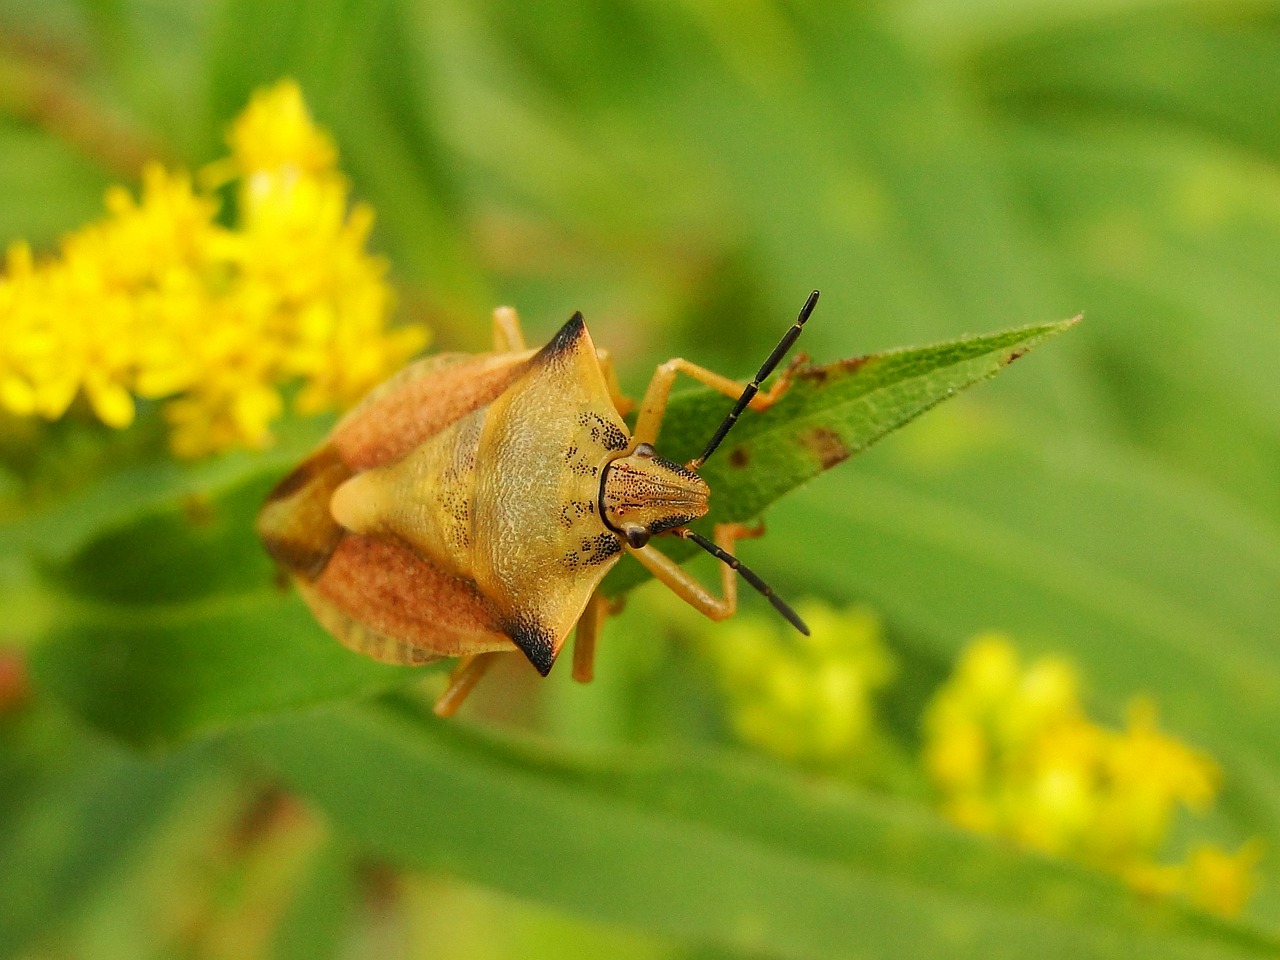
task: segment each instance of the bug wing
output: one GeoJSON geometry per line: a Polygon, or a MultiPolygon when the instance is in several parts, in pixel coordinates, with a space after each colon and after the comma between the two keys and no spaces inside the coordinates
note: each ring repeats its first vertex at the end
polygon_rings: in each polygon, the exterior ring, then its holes
{"type": "Polygon", "coordinates": [[[355,472],[397,461],[432,436],[474,410],[491,402],[520,377],[533,353],[529,352],[473,355],[455,353],[430,356],[417,361],[376,388],[338,423],[328,438],[345,464],[355,472]]]}
{"type": "Polygon", "coordinates": [[[446,574],[399,544],[349,534],[334,521],[329,508],[334,490],[357,472],[396,460],[467,413],[492,401],[520,376],[532,352],[481,355],[443,354],[423,358],[376,388],[336,426],[326,443],[284,478],[268,496],[258,516],[257,530],[269,554],[292,574],[320,623],[348,646],[383,662],[417,664],[444,657],[511,648],[511,640],[498,628],[491,606],[468,584],[446,574]]]}
{"type": "Polygon", "coordinates": [[[350,534],[344,536],[315,582],[298,581],[301,592],[321,624],[347,646],[381,662],[413,665],[448,657],[513,649],[511,640],[501,630],[495,609],[470,583],[447,574],[394,540],[350,534]]]}

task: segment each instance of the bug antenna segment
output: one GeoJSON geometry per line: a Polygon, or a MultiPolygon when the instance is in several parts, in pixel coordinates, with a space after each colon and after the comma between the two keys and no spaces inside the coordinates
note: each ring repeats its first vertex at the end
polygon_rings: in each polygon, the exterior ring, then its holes
{"type": "Polygon", "coordinates": [[[819,290],[813,290],[800,311],[796,321],[783,336],[760,368],[755,377],[742,392],[729,413],[721,423],[700,456],[688,463],[690,469],[698,470],[718,447],[741,414],[758,392],[762,381],[769,376],[785,356],[801,334],[803,326],[813,311],[819,298],[819,290]]]}
{"type": "Polygon", "coordinates": [[[676,532],[684,538],[690,540],[737,572],[755,589],[768,600],[779,613],[801,633],[806,636],[810,635],[809,628],[793,609],[784,601],[756,574],[735,557],[717,545],[691,530],[685,528],[676,532]]]}

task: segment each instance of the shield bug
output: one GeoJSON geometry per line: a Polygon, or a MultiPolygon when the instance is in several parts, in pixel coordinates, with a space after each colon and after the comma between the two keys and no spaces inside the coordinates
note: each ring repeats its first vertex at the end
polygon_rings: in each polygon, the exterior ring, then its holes
{"type": "Polygon", "coordinates": [[[325,443],[270,492],[258,516],[258,531],[269,554],[291,574],[319,622],[347,646],[385,663],[420,664],[446,657],[462,657],[435,711],[451,715],[498,654],[520,651],[544,677],[576,624],[573,676],[584,681],[591,678],[596,639],[608,605],[598,585],[626,551],[666,586],[707,616],[718,621],[734,614],[738,573],[798,629],[808,633],[800,619],[765,583],[732,555],[735,539],[756,533],[738,524],[718,525],[709,541],[686,526],[708,512],[709,488],[697,472],[746,409],[765,410],[787,390],[786,373],[766,392],[759,388],[795,343],[819,296],[815,290],[751,382],[744,385],[677,357],[656,368],[630,431],[623,418],[632,405],[621,395],[608,355],[595,347],[581,315],[576,313],[541,350],[527,350],[515,311],[500,307],[494,314],[495,352],[483,354],[440,354],[418,361],[375,389],[335,426],[325,443]],[[681,465],[663,458],[654,449],[675,377],[681,372],[736,400],[699,457],[681,465]],[[723,562],[721,596],[715,595],[649,542],[662,534],[688,539],[723,562]]]}

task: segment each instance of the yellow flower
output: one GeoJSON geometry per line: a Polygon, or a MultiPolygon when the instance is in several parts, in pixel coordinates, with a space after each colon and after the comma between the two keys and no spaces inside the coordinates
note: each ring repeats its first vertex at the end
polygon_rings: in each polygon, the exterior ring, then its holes
{"type": "Polygon", "coordinates": [[[425,335],[419,327],[388,328],[393,303],[385,262],[365,251],[374,216],[368,206],[348,203],[348,185],[335,170],[337,155],[331,139],[312,123],[296,84],[288,81],[258,93],[228,134],[234,156],[214,166],[222,177],[204,176],[206,184],[241,177],[237,224],[218,224],[219,204],[211,193],[196,190],[187,176],[149,164],[138,200],[120,186],[107,191],[107,217],[65,237],[59,258],[36,263],[25,245],[13,244],[0,288],[0,407],[13,414],[60,418],[79,393],[102,422],[122,428],[134,421],[136,397],[164,399],[173,450],[184,456],[197,456],[239,446],[261,447],[270,441],[270,425],[283,411],[282,385],[300,382],[295,406],[305,413],[351,404],[423,346],[425,335]]]}
{"type": "Polygon", "coordinates": [[[1211,912],[1228,917],[1234,917],[1242,913],[1258,882],[1256,869],[1262,857],[1262,843],[1256,839],[1244,843],[1234,855],[1210,845],[1202,845],[1191,852],[1186,869],[1187,896],[1194,903],[1211,912]]]}
{"type": "Polygon", "coordinates": [[[232,159],[242,173],[249,175],[262,171],[291,171],[298,176],[313,176],[330,172],[337,163],[337,150],[331,138],[313,123],[298,85],[293,80],[284,80],[273,87],[255,92],[248,107],[233,123],[227,138],[232,151],[232,159]]]}
{"type": "Polygon", "coordinates": [[[1122,876],[1138,892],[1181,895],[1206,908],[1226,915],[1240,910],[1252,889],[1252,869],[1259,855],[1256,845],[1247,845],[1233,857],[1209,846],[1198,849],[1184,866],[1157,861],[1179,809],[1204,812],[1216,796],[1221,773],[1211,758],[1158,729],[1155,705],[1146,697],[1130,703],[1126,730],[1111,730],[1089,719],[1081,705],[1076,671],[1060,658],[1042,657],[1023,668],[1009,639],[989,633],[975,639],[959,660],[954,674],[936,693],[923,717],[925,769],[938,791],[941,811],[959,826],[1006,836],[1031,849],[1084,862],[1122,876]]]}
{"type": "Polygon", "coordinates": [[[708,639],[708,653],[717,667],[722,688],[729,702],[732,727],[742,740],[782,758],[798,762],[829,763],[853,757],[866,747],[874,729],[873,696],[893,676],[893,663],[881,641],[878,619],[861,607],[839,612],[817,601],[800,604],[797,610],[812,630],[809,638],[782,632],[790,629],[771,618],[740,617],[708,639]]]}

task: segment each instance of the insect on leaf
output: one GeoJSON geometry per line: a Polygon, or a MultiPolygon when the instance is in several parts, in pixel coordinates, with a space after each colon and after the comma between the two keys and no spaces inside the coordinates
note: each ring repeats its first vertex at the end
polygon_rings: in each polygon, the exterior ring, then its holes
{"type": "MultiPolygon", "coordinates": [[[[261,470],[208,471],[206,480],[160,485],[118,515],[69,507],[77,535],[44,552],[34,545],[47,583],[57,592],[59,615],[32,661],[38,680],[92,723],[125,740],[154,747],[278,714],[359,696],[421,676],[421,670],[384,666],[350,654],[323,632],[297,598],[272,586],[272,567],[253,534],[253,515],[266,490],[279,479],[281,457],[263,458],[261,470]]],[[[765,413],[745,415],[702,471],[713,491],[709,522],[749,520],[776,499],[968,385],[991,376],[1027,350],[1072,325],[1070,320],[801,369],[787,395],[765,413]]],[[[701,389],[672,398],[660,440],[663,454],[676,460],[696,456],[732,401],[701,389]]],[[[639,565],[626,561],[605,580],[606,590],[619,594],[648,577],[639,565]]],[[[662,542],[662,549],[680,557],[684,542],[662,542]]],[[[39,528],[58,528],[58,516],[44,516],[39,528]]]]}

